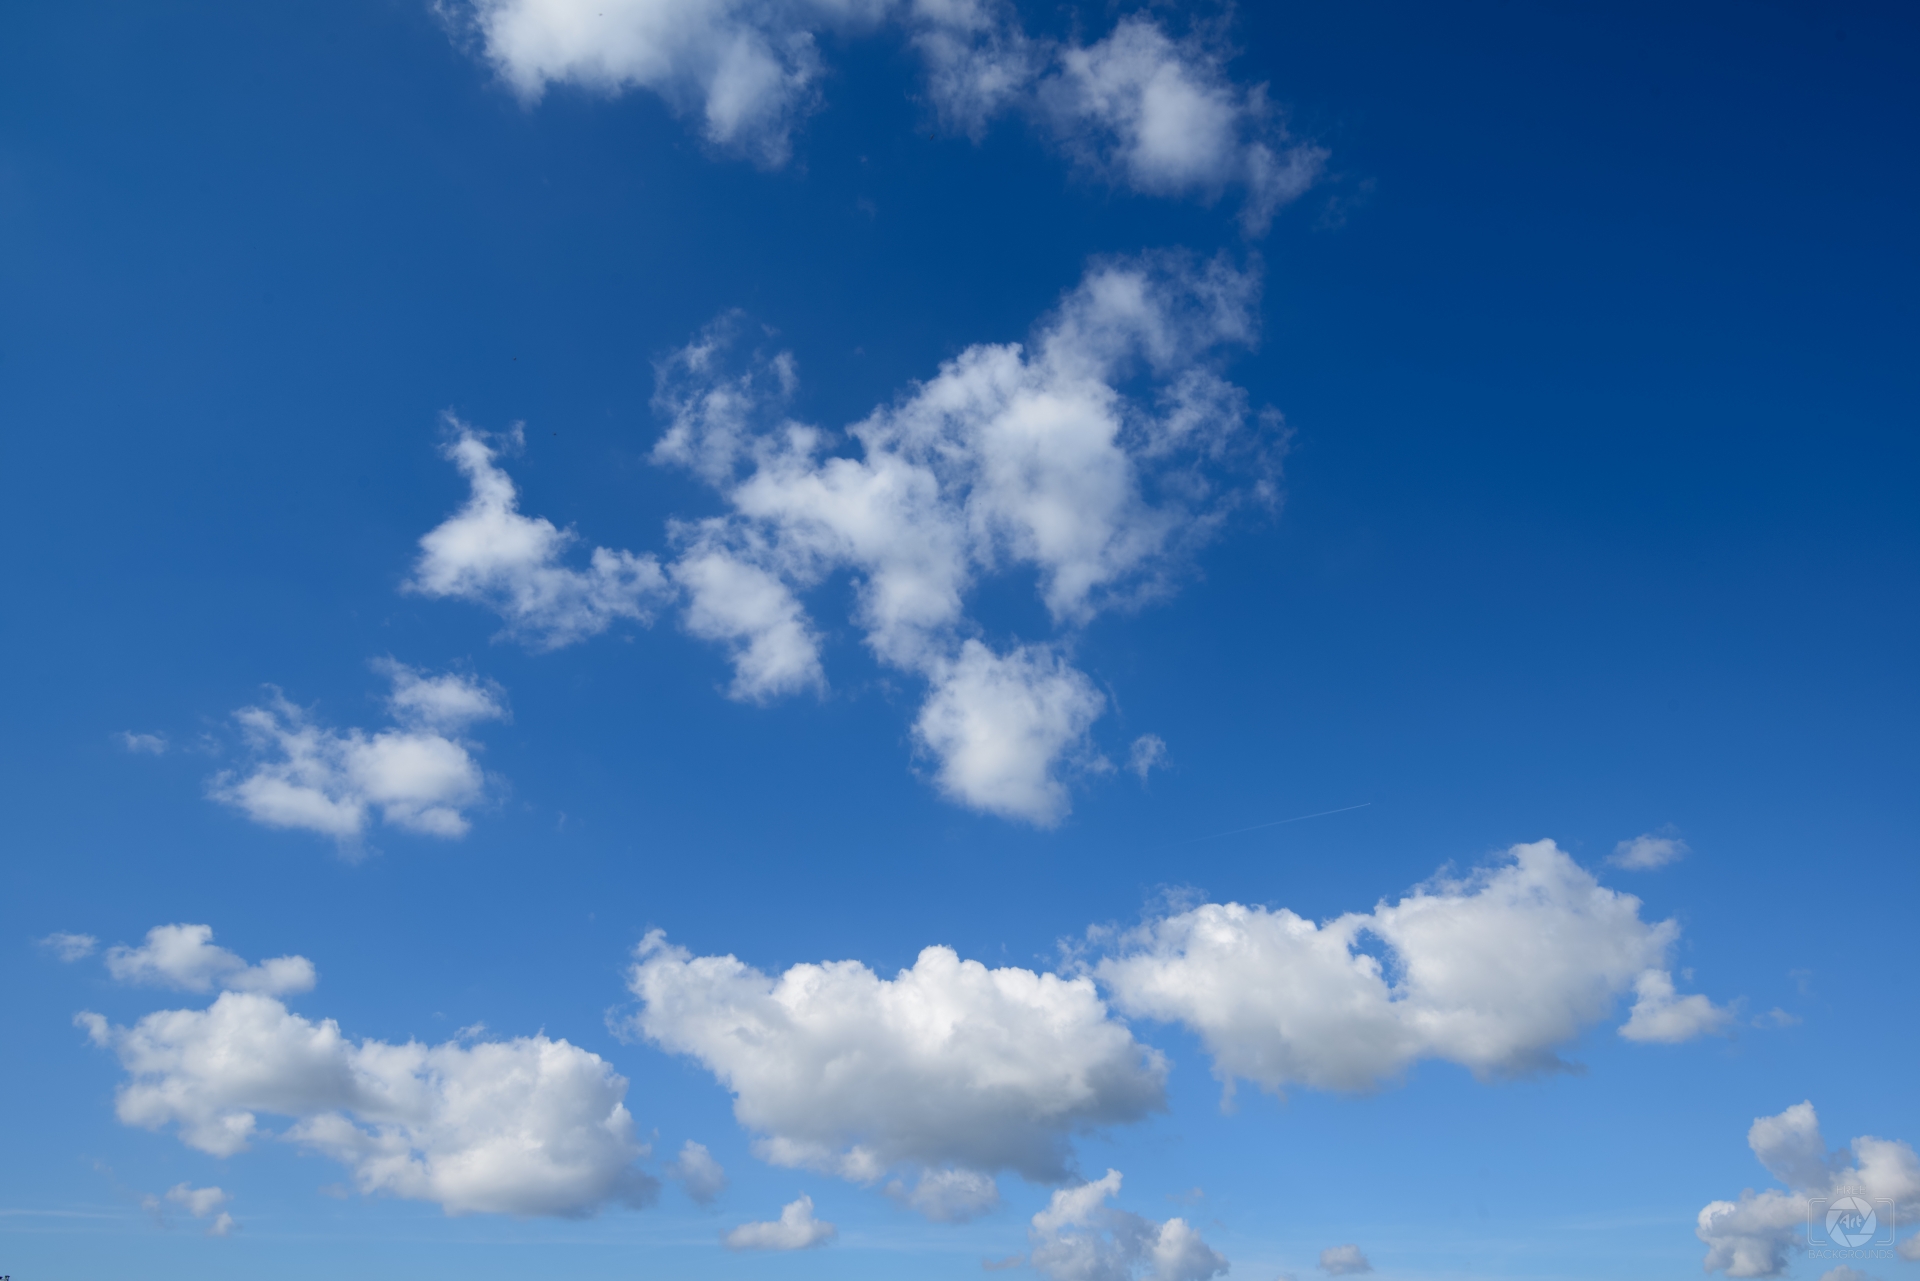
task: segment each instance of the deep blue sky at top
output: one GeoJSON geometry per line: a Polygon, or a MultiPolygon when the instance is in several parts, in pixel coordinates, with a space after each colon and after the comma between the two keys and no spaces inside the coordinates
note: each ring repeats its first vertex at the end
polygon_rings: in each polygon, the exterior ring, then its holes
{"type": "MultiPolygon", "coordinates": [[[[1801,1028],[1678,1053],[1657,1086],[1590,1079],[1513,1088],[1531,1118],[1482,1117],[1482,1132],[1565,1123],[1598,1145],[1596,1184],[1660,1134],[1701,1158],[1684,1185],[1620,1203],[1696,1206],[1759,1177],[1740,1143],[1748,1120],[1814,1094],[1832,1135],[1920,1136],[1908,937],[1915,892],[1917,481],[1916,22],[1900,5],[1250,5],[1233,18],[1241,78],[1267,80],[1299,133],[1331,148],[1331,175],[1249,250],[1226,210],[1106,190],[1006,123],[980,143],[928,135],[909,57],[887,37],[846,43],[786,171],[714,156],[650,94],[607,100],[564,89],[523,108],[413,0],[328,3],[18,5],[0,42],[0,424],[6,443],[4,866],[0,890],[0,1127],[48,1156],[47,1170],[0,1170],[0,1200],[111,1197],[77,1155],[127,1145],[115,1168],[176,1159],[173,1144],[112,1123],[113,1065],[68,1026],[75,1008],[140,1013],[30,948],[53,929],[131,940],[160,921],[209,920],[242,955],[309,954],[326,979],[311,1006],[363,1035],[439,1037],[468,1021],[602,1048],[632,1080],[641,1124],[691,1134],[645,1100],[681,1090],[719,1151],[726,1100],[704,1077],[604,1033],[625,952],[646,927],[765,966],[852,956],[888,972],[934,941],[992,962],[1047,964],[1056,942],[1179,885],[1322,917],[1396,894],[1446,863],[1549,835],[1591,863],[1632,834],[1675,823],[1698,856],[1626,887],[1687,925],[1682,960],[1716,998],[1795,1009],[1801,1028]],[[665,517],[715,509],[694,481],[651,464],[653,361],[726,308],[741,307],[799,357],[802,418],[844,426],[973,342],[1019,339],[1096,255],[1171,244],[1264,260],[1263,341],[1232,373],[1295,430],[1282,514],[1232,525],[1170,601],[1092,625],[1077,654],[1114,699],[1102,742],[1163,735],[1171,772],[1083,782],[1065,828],[1040,833],[946,805],[909,768],[911,703],[844,628],[830,639],[834,695],[754,709],[722,700],[723,658],[664,623],[545,656],[490,641],[498,622],[472,607],[399,595],[417,541],[465,492],[436,448],[442,409],[492,430],[525,420],[524,506],[609,547],[660,547],[665,517]],[[338,724],[370,724],[380,684],[365,663],[386,655],[501,680],[516,720],[483,736],[509,794],[456,845],[386,832],[357,867],[314,838],[259,829],[204,799],[207,756],[128,757],[115,732],[213,733],[270,682],[338,724]],[[1567,1112],[1648,1092],[1636,1118],[1541,1117],[1543,1089],[1567,1112]],[[1364,802],[1367,810],[1217,839],[1193,838],[1364,802]]],[[[982,607],[1003,636],[1039,628],[1038,607],[1011,591],[982,607]]],[[[1186,1054],[1180,1093],[1217,1129],[1203,1059],[1186,1054]]],[[[1648,1275],[1698,1258],[1684,1221],[1648,1275]]]]}

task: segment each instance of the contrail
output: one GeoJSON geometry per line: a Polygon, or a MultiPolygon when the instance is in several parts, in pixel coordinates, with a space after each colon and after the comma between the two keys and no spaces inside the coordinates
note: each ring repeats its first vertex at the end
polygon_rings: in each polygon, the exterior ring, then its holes
{"type": "Polygon", "coordinates": [[[1346,807],[1278,820],[1229,831],[1191,839],[1183,843],[1187,844],[1229,836],[1280,825],[1284,825],[1369,807],[1373,803],[1369,802],[1346,807]]]}

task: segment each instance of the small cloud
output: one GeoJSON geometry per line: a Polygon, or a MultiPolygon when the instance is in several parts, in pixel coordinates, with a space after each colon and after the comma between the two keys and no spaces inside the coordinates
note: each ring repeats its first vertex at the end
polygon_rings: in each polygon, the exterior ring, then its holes
{"type": "Polygon", "coordinates": [[[37,940],[39,946],[51,950],[62,963],[72,963],[91,955],[98,946],[98,938],[85,934],[56,932],[37,940]]]}
{"type": "Polygon", "coordinates": [[[212,927],[202,924],[171,924],[150,929],[142,946],[135,948],[120,944],[108,950],[105,959],[109,974],[119,982],[197,992],[216,990],[260,993],[275,996],[311,991],[317,981],[317,971],[309,959],[295,955],[266,959],[252,966],[230,951],[214,944],[212,927]]]}
{"type": "Polygon", "coordinates": [[[1690,847],[1669,826],[1619,843],[1607,861],[1611,865],[1630,870],[1654,870],[1676,862],[1690,851],[1690,847]]]}
{"type": "Polygon", "coordinates": [[[730,1250],[757,1250],[790,1251],[822,1246],[835,1238],[838,1230],[833,1224],[815,1219],[811,1197],[805,1195],[783,1207],[779,1220],[744,1223],[725,1235],[724,1244],[730,1250]]]}
{"type": "Polygon", "coordinates": [[[1347,1244],[1322,1250],[1318,1266],[1330,1275],[1338,1276],[1368,1273],[1373,1271],[1373,1265],[1357,1245],[1347,1244]]]}
{"type": "Polygon", "coordinates": [[[1022,1254],[1016,1254],[999,1259],[981,1259],[981,1266],[983,1270],[993,1272],[1009,1270],[1026,1263],[1026,1256],[1022,1254]]]}
{"type": "Polygon", "coordinates": [[[1799,995],[1809,995],[1811,991],[1811,983],[1814,972],[1810,969],[1797,969],[1788,970],[1788,977],[1793,980],[1799,995]]]}
{"type": "Polygon", "coordinates": [[[1152,769],[1164,769],[1168,755],[1167,743],[1157,735],[1149,733],[1141,736],[1133,742],[1127,767],[1144,783],[1152,769]]]}
{"type": "Polygon", "coordinates": [[[1648,969],[1637,978],[1635,985],[1636,998],[1628,1022],[1619,1029],[1620,1035],[1631,1041],[1677,1044],[1698,1036],[1721,1032],[1735,1017],[1735,1009],[1715,1005],[1703,994],[1678,995],[1669,971],[1648,969]]]}
{"type": "Polygon", "coordinates": [[[165,735],[160,733],[149,734],[123,731],[116,736],[126,751],[138,754],[162,755],[168,750],[169,744],[165,735]]]}
{"type": "Polygon", "coordinates": [[[337,1182],[323,1185],[318,1189],[320,1194],[331,1199],[342,1200],[350,1199],[350,1191],[345,1185],[337,1182]]]}
{"type": "Polygon", "coordinates": [[[668,1177],[678,1181],[692,1200],[703,1206],[711,1204],[728,1186],[728,1179],[722,1166],[703,1144],[688,1140],[683,1145],[680,1156],[666,1167],[668,1177]]]}
{"type": "Polygon", "coordinates": [[[1196,1204],[1204,1198],[1204,1192],[1201,1187],[1196,1186],[1191,1189],[1180,1193],[1167,1194],[1166,1199],[1171,1202],[1188,1205],[1196,1204]]]}
{"type": "MultiPolygon", "coordinates": [[[[221,1208],[232,1199],[230,1195],[217,1186],[196,1189],[184,1182],[176,1185],[166,1193],[166,1200],[182,1207],[196,1219],[213,1218],[205,1233],[209,1236],[222,1237],[231,1235],[238,1227],[236,1220],[221,1208]]],[[[145,1197],[142,1203],[144,1208],[157,1213],[160,1207],[157,1198],[145,1197]]]]}
{"type": "Polygon", "coordinates": [[[1774,1008],[1756,1017],[1753,1021],[1753,1026],[1760,1028],[1784,1028],[1797,1025],[1802,1022],[1801,1018],[1778,1007],[1774,1008]]]}

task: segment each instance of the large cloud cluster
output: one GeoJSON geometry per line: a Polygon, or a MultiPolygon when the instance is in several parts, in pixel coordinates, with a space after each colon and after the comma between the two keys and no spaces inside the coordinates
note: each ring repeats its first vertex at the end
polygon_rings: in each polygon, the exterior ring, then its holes
{"type": "Polygon", "coordinates": [[[1216,199],[1229,188],[1243,192],[1241,221],[1250,234],[1263,232],[1275,208],[1307,190],[1326,162],[1324,149],[1292,140],[1260,85],[1239,85],[1227,71],[1224,51],[1202,31],[1177,39],[1155,17],[1131,14],[1091,44],[1034,37],[1025,32],[1012,5],[991,0],[474,0],[445,10],[474,35],[484,56],[525,101],[535,101],[554,83],[612,95],[639,88],[659,95],[677,114],[694,117],[708,142],[776,167],[790,158],[794,128],[819,102],[822,36],[859,34],[890,26],[904,33],[925,64],[928,100],[948,128],[978,138],[996,116],[1022,114],[1075,163],[1106,180],[1144,194],[1216,199]]]}
{"type": "Polygon", "coordinates": [[[933,1219],[965,1219],[996,1204],[992,1175],[1005,1170],[1048,1183],[1068,1177],[1073,1134],[1141,1118],[1162,1106],[1166,1063],[1108,1015],[1090,980],[980,965],[939,946],[925,949],[912,967],[887,980],[857,962],[796,965],[775,978],[728,956],[694,956],[654,933],[642,943],[629,982],[642,1004],[632,1026],[657,1045],[700,1061],[734,1094],[738,1120],[758,1136],[757,1153],[775,1164],[818,1169],[870,1184],[893,1172],[918,1180],[888,1189],[933,1219]]]}
{"type": "MultiPolygon", "coordinates": [[[[661,364],[656,402],[667,424],[653,456],[704,478],[726,502],[725,514],[670,526],[677,557],[660,569],[650,557],[598,549],[594,561],[633,591],[616,599],[636,618],[642,601],[678,595],[689,632],[724,645],[734,663],[733,696],[755,702],[826,685],[822,644],[803,597],[835,574],[853,578],[856,624],[878,661],[926,680],[928,692],[913,731],[944,794],[974,808],[1047,826],[1067,814],[1070,770],[1112,768],[1087,738],[1107,699],[1066,654],[1073,630],[1105,610],[1130,606],[1168,589],[1172,570],[1239,505],[1274,500],[1282,432],[1217,371],[1222,352],[1253,342],[1257,279],[1221,261],[1155,254],[1096,263],[1027,344],[977,344],[839,437],[784,416],[796,380],[791,356],[740,352],[733,341],[739,323],[727,317],[661,364]],[[1030,575],[1058,635],[1024,643],[990,644],[966,609],[969,596],[985,577],[1030,575]]],[[[522,516],[493,446],[464,428],[450,450],[475,487],[468,506],[424,538],[416,588],[491,604],[539,645],[575,639],[621,611],[587,609],[600,573],[563,564],[564,540],[550,523],[522,516]],[[512,537],[456,533],[479,522],[517,531],[512,537]]]]}
{"type": "Polygon", "coordinates": [[[1506,862],[1462,879],[1439,878],[1396,902],[1317,924],[1283,908],[1208,903],[1163,917],[1121,938],[1114,952],[1092,967],[1123,1013],[1185,1024],[1205,1043],[1221,1080],[1246,1079],[1276,1093],[1292,1083],[1333,1090],[1369,1090],[1426,1057],[1458,1063],[1487,1078],[1558,1067],[1555,1051],[1612,1010],[1620,994],[1638,984],[1638,1002],[1623,1032],[1631,1039],[1677,1041],[1718,1026],[1718,1013],[1703,997],[1676,998],[1665,965],[1678,925],[1642,921],[1639,899],[1606,888],[1550,841],[1514,846],[1506,862]]]}
{"type": "Polygon", "coordinates": [[[652,1199],[658,1185],[633,1165],[647,1151],[623,1102],[627,1083],[600,1057],[564,1041],[540,1036],[427,1045],[348,1040],[333,1020],[309,1021],[269,994],[276,975],[298,971],[303,983],[280,984],[281,991],[312,986],[312,965],[297,956],[255,966],[229,964],[204,925],[156,929],[139,953],[116,949],[107,962],[115,976],[137,982],[159,974],[182,986],[236,984],[256,990],[226,990],[208,1008],[157,1011],[124,1028],[90,1012],[76,1016],[95,1044],[114,1051],[129,1076],[115,1097],[121,1121],[153,1130],[172,1125],[185,1144],[216,1156],[233,1156],[262,1134],[261,1113],[292,1119],[278,1137],[323,1153],[349,1166],[360,1190],[436,1202],[451,1214],[478,1212],[577,1217],[616,1202],[640,1206],[652,1199]]]}
{"type": "MultiPolygon", "coordinates": [[[[1716,1200],[1699,1211],[1696,1234],[1709,1248],[1702,1265],[1707,1272],[1724,1271],[1731,1277],[1774,1277],[1784,1272],[1796,1252],[1809,1248],[1809,1231],[1820,1232],[1827,1211],[1847,1197],[1859,1198],[1874,1213],[1877,1227],[1888,1236],[1920,1215],[1920,1160],[1908,1143],[1865,1136],[1855,1138],[1847,1149],[1829,1153],[1811,1101],[1803,1101],[1776,1115],[1755,1119],[1747,1138],[1758,1161],[1788,1190],[1743,1191],[1737,1201],[1716,1200]]],[[[1910,1236],[1897,1247],[1903,1257],[1920,1260],[1920,1236],[1910,1236]]],[[[1834,1242],[1837,1247],[1873,1242],[1834,1242]]]]}
{"type": "Polygon", "coordinates": [[[322,725],[275,690],[265,704],[241,709],[235,716],[253,759],[245,769],[220,773],[211,781],[210,794],[267,826],[310,830],[335,838],[344,849],[354,849],[377,814],[383,822],[413,832],[445,838],[462,836],[471,826],[465,812],[484,797],[486,778],[463,731],[474,723],[507,716],[499,688],[456,674],[429,676],[398,663],[378,663],[394,684],[387,706],[397,725],[371,733],[357,728],[340,731],[322,725]]]}

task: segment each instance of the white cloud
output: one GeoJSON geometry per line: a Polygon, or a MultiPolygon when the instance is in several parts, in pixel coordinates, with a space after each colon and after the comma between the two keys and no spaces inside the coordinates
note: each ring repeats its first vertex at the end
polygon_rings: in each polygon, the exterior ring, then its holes
{"type": "Polygon", "coordinates": [[[525,102],[536,102],[551,84],[566,84],[611,97],[636,88],[656,93],[677,114],[695,118],[708,142],[773,167],[788,161],[794,129],[819,103],[821,36],[873,31],[892,18],[926,65],[928,99],[947,127],[979,139],[993,118],[1024,113],[1077,164],[1109,181],[1147,194],[1215,199],[1229,187],[1243,191],[1242,222],[1253,235],[1263,232],[1274,209],[1310,187],[1325,164],[1325,150],[1293,141],[1266,100],[1266,87],[1235,84],[1220,52],[1198,37],[1176,40],[1152,16],[1124,16],[1104,38],[1087,45],[1029,37],[1012,5],[991,0],[469,0],[442,6],[473,34],[486,59],[525,102]]]}
{"type": "Polygon", "coordinates": [[[1198,40],[1175,41],[1151,18],[1136,16],[1123,18],[1106,38],[1085,47],[1065,47],[1058,52],[1058,70],[1040,81],[1036,91],[1040,111],[1069,155],[1117,183],[1146,194],[1215,197],[1231,186],[1245,191],[1241,222],[1249,234],[1263,234],[1275,210],[1304,193],[1322,173],[1328,153],[1320,147],[1293,143],[1266,104],[1264,86],[1248,90],[1233,84],[1217,55],[1198,40]]]}
{"type": "Polygon", "coordinates": [[[275,691],[267,705],[243,708],[235,715],[255,759],[246,771],[227,771],[213,778],[209,794],[266,826],[305,829],[334,837],[344,848],[353,849],[377,813],[384,823],[423,834],[448,838],[462,836],[470,826],[464,811],[483,800],[486,781],[469,741],[451,736],[473,721],[506,717],[498,687],[455,675],[430,677],[388,660],[377,665],[394,682],[389,707],[399,726],[371,733],[357,728],[342,732],[315,724],[307,712],[275,691]]]}
{"type": "Polygon", "coordinates": [[[1090,680],[1047,649],[1027,646],[1002,657],[975,640],[967,640],[956,660],[935,664],[930,675],[932,690],[914,725],[914,736],[939,762],[935,778],[942,793],[973,808],[1042,825],[1056,824],[1071,808],[1066,788],[1057,775],[1058,761],[1083,740],[1106,702],[1090,680]]]}
{"type": "Polygon", "coordinates": [[[1228,1261],[1213,1250],[1182,1217],[1160,1223],[1104,1204],[1120,1190],[1122,1175],[1111,1168],[1102,1179],[1054,1192],[1047,1207],[1034,1215],[1029,1233],[1031,1266],[1054,1281],[1203,1281],[1228,1271],[1228,1261]]]}
{"type": "Polygon", "coordinates": [[[166,1199],[180,1205],[196,1218],[205,1218],[222,1207],[232,1198],[219,1187],[195,1189],[185,1182],[176,1185],[166,1193],[166,1199]]]}
{"type": "Polygon", "coordinates": [[[228,991],[205,1010],[167,1010],[148,1015],[132,1027],[114,1027],[96,1013],[76,1016],[96,1044],[114,1050],[129,1076],[116,1095],[116,1113],[124,1123],[154,1129],[173,1124],[183,1143],[216,1156],[233,1156],[261,1134],[260,1112],[287,1117],[295,1122],[279,1136],[347,1164],[360,1191],[437,1202],[450,1214],[477,1212],[574,1217],[593,1213],[607,1203],[646,1204],[658,1187],[632,1164],[647,1152],[622,1101],[627,1083],[599,1056],[544,1035],[470,1044],[349,1042],[333,1020],[309,1021],[268,995],[228,991]]]}
{"type": "Polygon", "coordinates": [[[472,0],[471,17],[489,61],[524,100],[536,100],[550,84],[570,84],[610,96],[637,87],[658,94],[677,114],[697,117],[703,135],[711,144],[745,153],[764,164],[777,166],[789,158],[791,129],[816,105],[816,83],[824,73],[816,44],[819,34],[870,27],[888,7],[884,0],[491,0],[472,0]]]}
{"type": "Polygon", "coordinates": [[[1610,1012],[1622,991],[1664,960],[1678,932],[1674,922],[1643,922],[1638,899],[1605,888],[1550,841],[1512,847],[1505,863],[1460,880],[1439,878],[1398,901],[1316,925],[1288,910],[1210,903],[1166,916],[1120,938],[1117,951],[1092,967],[1124,1013],[1182,1023],[1201,1036],[1220,1080],[1246,1079],[1277,1093],[1290,1084],[1363,1091],[1397,1076],[1423,1057],[1463,1064],[1484,1078],[1561,1067],[1554,1051],[1610,1012]]]}
{"type": "MultiPolygon", "coordinates": [[[[1804,1101],[1776,1115],[1756,1119],[1749,1131],[1748,1144],[1762,1164],[1786,1190],[1743,1191],[1737,1201],[1716,1200],[1699,1211],[1696,1234],[1709,1248],[1702,1265],[1706,1272],[1725,1271],[1729,1277],[1771,1277],[1783,1273],[1795,1253],[1807,1249],[1810,1202],[1856,1195],[1868,1203],[1891,1202],[1894,1222],[1907,1223],[1920,1213],[1920,1159],[1909,1144],[1865,1136],[1854,1139],[1848,1149],[1828,1154],[1813,1105],[1804,1101]]],[[[1910,1259],[1919,1251],[1909,1237],[1899,1252],[1910,1259]]]]}
{"type": "Polygon", "coordinates": [[[1145,734],[1136,739],[1130,749],[1128,765],[1129,770],[1138,776],[1145,783],[1151,771],[1164,768],[1168,757],[1167,743],[1156,734],[1145,734]]]}
{"type": "Polygon", "coordinates": [[[478,722],[510,719],[503,691],[497,682],[473,679],[454,673],[431,676],[389,659],[375,661],[374,668],[389,677],[394,686],[387,702],[392,716],[403,725],[444,733],[457,733],[478,722]]]}
{"type": "Polygon", "coordinates": [[[618,619],[649,623],[652,603],[672,595],[656,558],[595,547],[584,570],[568,567],[562,560],[576,536],[544,519],[521,516],[514,482],[495,463],[503,449],[520,449],[523,437],[519,426],[503,437],[488,438],[449,414],[445,418],[452,436],[444,451],[471,483],[471,496],[463,508],[420,539],[422,552],[406,589],[428,596],[463,599],[496,610],[507,622],[507,632],[538,648],[553,649],[603,631],[618,619]]]}
{"type": "Polygon", "coordinates": [[[1374,1271],[1371,1262],[1358,1246],[1350,1244],[1327,1248],[1320,1253],[1318,1267],[1331,1275],[1356,1275],[1374,1271]]]}
{"type": "Polygon", "coordinates": [[[934,1217],[961,1217],[968,1206],[986,1204],[992,1175],[1006,1169],[1040,1182],[1068,1176],[1073,1134],[1138,1119],[1163,1106],[1165,1061],[1109,1016],[1090,981],[1003,967],[992,971],[941,946],[924,949],[913,967],[885,980],[855,961],[796,965],[775,979],[729,956],[694,957],[654,932],[639,947],[628,983],[642,1003],[633,1026],[662,1048],[696,1058],[734,1094],[736,1118],[758,1137],[756,1153],[773,1164],[819,1169],[862,1183],[878,1182],[890,1169],[920,1174],[922,1182],[906,1199],[934,1217]]]}
{"type": "Polygon", "coordinates": [[[1705,995],[1678,996],[1669,971],[1649,968],[1635,980],[1636,999],[1627,1022],[1619,1029],[1620,1035],[1630,1040],[1645,1042],[1677,1043],[1724,1030],[1734,1017],[1732,1009],[1713,1005],[1705,995]]]}
{"type": "Polygon", "coordinates": [[[197,992],[221,990],[281,995],[312,990],[318,975],[310,959],[295,955],[272,958],[250,966],[239,956],[212,943],[213,931],[208,925],[176,924],[153,927],[140,948],[118,945],[109,950],[104,958],[108,971],[117,981],[197,992]]]}
{"type": "Polygon", "coordinates": [[[36,941],[39,945],[52,951],[62,963],[72,963],[91,955],[97,947],[98,939],[92,935],[55,932],[36,941]]]}
{"type": "Polygon", "coordinates": [[[724,523],[710,521],[694,538],[694,546],[671,567],[672,580],[687,594],[686,627],[693,635],[728,645],[736,673],[730,689],[731,696],[744,701],[763,702],[777,696],[809,688],[823,690],[826,683],[819,659],[818,641],[797,598],[782,579],[726,547],[724,523]]]}
{"type": "Polygon", "coordinates": [[[728,1180],[723,1168],[703,1144],[689,1140],[684,1143],[679,1157],[665,1168],[668,1176],[681,1184],[683,1188],[697,1204],[710,1205],[728,1187],[728,1180]]]}
{"type": "Polygon", "coordinates": [[[1608,861],[1612,865],[1631,870],[1653,870],[1677,861],[1691,851],[1685,841],[1672,834],[1671,829],[1666,829],[1661,833],[1645,833],[1630,840],[1618,842],[1608,861]]]}
{"type": "MultiPolygon", "coordinates": [[[[1106,610],[1131,608],[1168,591],[1185,558],[1243,504],[1271,505],[1286,437],[1275,415],[1250,415],[1245,396],[1216,370],[1224,351],[1252,343],[1258,280],[1225,262],[1164,253],[1096,262],[1027,343],[972,346],[839,437],[783,415],[798,378],[790,355],[733,350],[744,324],[726,316],[660,365],[656,405],[668,424],[654,457],[690,469],[717,489],[730,509],[724,516],[669,525],[678,554],[661,579],[685,598],[688,631],[726,646],[734,663],[733,697],[755,701],[826,685],[820,638],[803,598],[836,574],[852,578],[854,623],[879,662],[928,682],[914,734],[944,795],[973,808],[1047,826],[1068,812],[1067,775],[1075,764],[1110,769],[1088,738],[1106,699],[1065,657],[1074,631],[1106,610]],[[966,609],[969,593],[993,574],[1034,580],[1058,639],[991,645],[966,609]]],[[[454,451],[496,513],[555,538],[553,526],[512,513],[512,485],[485,444],[466,433],[454,451]]],[[[512,622],[520,608],[509,594],[453,593],[491,600],[512,622]]],[[[653,560],[600,550],[622,564],[653,560]]],[[[553,562],[545,547],[527,561],[553,562]]]]}
{"type": "Polygon", "coordinates": [[[117,735],[126,751],[139,754],[164,755],[168,749],[169,745],[167,737],[159,733],[138,733],[130,731],[124,731],[117,735]]]}
{"type": "Polygon", "coordinates": [[[1829,1270],[1821,1274],[1819,1281],[1878,1281],[1868,1274],[1848,1266],[1842,1265],[1829,1270]]]}
{"type": "Polygon", "coordinates": [[[1920,1261],[1920,1234],[1914,1234],[1899,1242],[1896,1247],[1896,1252],[1900,1257],[1909,1261],[1920,1261]]]}
{"type": "MultiPolygon", "coordinates": [[[[213,1220],[207,1229],[207,1236],[228,1237],[239,1227],[232,1216],[222,1208],[231,1200],[231,1196],[217,1186],[196,1189],[184,1182],[174,1186],[166,1194],[166,1199],[182,1207],[195,1218],[204,1219],[211,1216],[213,1220]]],[[[152,1198],[147,1198],[150,1204],[157,1205],[152,1198]]]]}
{"type": "Polygon", "coordinates": [[[814,1218],[812,1198],[804,1195],[783,1207],[779,1220],[744,1223],[726,1234],[723,1241],[729,1249],[788,1251],[804,1249],[825,1245],[836,1237],[837,1231],[834,1225],[814,1218]]]}

